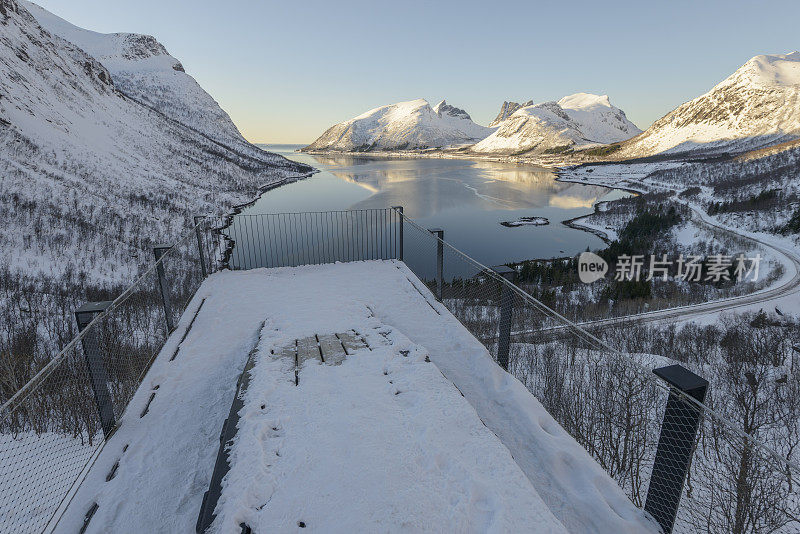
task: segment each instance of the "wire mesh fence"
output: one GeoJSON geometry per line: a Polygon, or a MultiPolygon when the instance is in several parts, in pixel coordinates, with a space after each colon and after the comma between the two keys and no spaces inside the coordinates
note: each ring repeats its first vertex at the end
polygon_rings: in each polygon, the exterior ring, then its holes
{"type": "Polygon", "coordinates": [[[226,264],[233,269],[250,269],[260,267],[278,267],[367,260],[389,259],[398,257],[400,234],[400,211],[392,209],[364,209],[360,210],[320,212],[238,215],[228,218],[222,231],[230,247],[226,264]]]}
{"type": "Polygon", "coordinates": [[[150,365],[169,335],[165,313],[176,323],[202,281],[201,266],[196,233],[194,228],[179,241],[170,247],[157,262],[153,259],[133,284],[112,301],[100,303],[76,318],[83,329],[63,349],[38,369],[32,380],[8,398],[3,398],[0,416],[0,532],[35,532],[43,530],[56,519],[109,433],[113,431],[150,365]],[[165,310],[157,275],[159,268],[163,270],[166,292],[172,306],[165,310]]]}
{"type": "MultiPolygon", "coordinates": [[[[634,343],[626,343],[629,351],[621,352],[613,348],[631,325],[617,324],[603,330],[589,331],[578,327],[533,297],[540,288],[519,286],[512,282],[516,272],[504,266],[484,266],[456,249],[407,217],[405,221],[404,261],[467,329],[485,345],[496,361],[527,386],[559,424],[573,436],[617,482],[635,505],[643,508],[668,532],[800,532],[800,494],[797,489],[799,436],[797,418],[781,412],[757,437],[747,434],[741,421],[753,416],[760,401],[757,381],[743,374],[741,383],[731,388],[708,383],[700,377],[675,365],[670,358],[636,351],[634,343]],[[753,406],[741,401],[750,394],[753,406]]],[[[796,388],[800,375],[784,379],[787,388],[796,388]]]]}

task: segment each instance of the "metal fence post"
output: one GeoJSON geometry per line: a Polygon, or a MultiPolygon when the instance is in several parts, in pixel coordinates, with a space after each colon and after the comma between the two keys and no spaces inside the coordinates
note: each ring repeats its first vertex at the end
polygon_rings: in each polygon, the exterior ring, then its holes
{"type": "MultiPolygon", "coordinates": [[[[513,313],[513,290],[505,283],[501,283],[500,310],[500,315],[498,345],[497,356],[498,362],[504,370],[508,371],[509,361],[510,338],[513,313]]],[[[515,281],[516,271],[509,267],[504,265],[491,268],[506,280],[513,284],[515,281]]]]}
{"type": "Polygon", "coordinates": [[[168,288],[165,277],[164,263],[163,261],[159,262],[159,261],[162,257],[171,247],[170,245],[157,245],[153,247],[156,262],[158,262],[156,269],[158,286],[161,294],[168,333],[170,333],[174,330],[174,326],[168,288]]]}
{"type": "Polygon", "coordinates": [[[436,270],[437,290],[436,297],[440,302],[443,297],[443,241],[444,233],[443,229],[437,228],[431,228],[427,231],[437,236],[437,272],[436,270]]]}
{"type": "MultiPolygon", "coordinates": [[[[116,425],[112,399],[108,384],[108,377],[99,344],[98,329],[95,327],[88,331],[81,340],[91,384],[104,438],[108,439],[116,425]]],[[[85,303],[74,312],[79,332],[83,331],[99,313],[103,312],[111,305],[112,301],[85,303]]]]}
{"type": "Polygon", "coordinates": [[[396,210],[399,214],[399,232],[398,255],[398,259],[403,262],[404,256],[404,210],[403,206],[393,206],[392,209],[396,210]]]}
{"type": "Polygon", "coordinates": [[[704,402],[709,382],[678,364],[652,370],[654,373],[670,385],[670,390],[665,411],[644,510],[653,516],[667,534],[671,532],[674,524],[688,471],[702,414],[699,408],[675,391],[679,390],[700,402],[704,402]]]}
{"type": "Polygon", "coordinates": [[[201,271],[203,279],[204,279],[208,276],[206,262],[203,245],[202,235],[202,231],[200,227],[200,222],[206,217],[202,216],[194,216],[195,231],[198,245],[199,257],[200,262],[201,266],[201,271]]]}

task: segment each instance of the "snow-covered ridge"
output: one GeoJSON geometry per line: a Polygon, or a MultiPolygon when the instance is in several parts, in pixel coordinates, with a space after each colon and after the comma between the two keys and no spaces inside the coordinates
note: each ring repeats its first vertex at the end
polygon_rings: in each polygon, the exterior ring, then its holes
{"type": "Polygon", "coordinates": [[[335,125],[322,134],[314,143],[303,149],[309,151],[369,151],[392,150],[416,150],[434,148],[443,148],[455,145],[470,144],[484,138],[491,133],[492,129],[474,123],[465,111],[449,105],[443,100],[433,108],[425,99],[417,99],[372,109],[352,119],[335,125]]]}
{"type": "Polygon", "coordinates": [[[657,121],[645,132],[624,145],[614,156],[630,157],[647,156],[663,152],[703,151],[709,153],[746,151],[793,139],[800,135],[800,52],[795,51],[787,54],[757,55],[708,92],[680,106],[657,121]]]}
{"type": "Polygon", "coordinates": [[[791,85],[800,85],[800,52],[795,51],[787,54],[767,55],[758,55],[754,57],[734,73],[726,82],[745,80],[753,85],[760,85],[765,87],[791,85]]]}
{"type": "Polygon", "coordinates": [[[228,115],[210,95],[203,90],[193,77],[186,73],[181,62],[169,54],[164,46],[152,36],[129,33],[103,34],[78,27],[27,0],[19,0],[20,4],[28,10],[45,30],[75,45],[100,62],[110,73],[116,87],[128,96],[154,108],[165,115],[218,141],[237,145],[240,149],[249,150],[248,145],[228,115]]]}
{"type": "MultiPolygon", "coordinates": [[[[471,147],[471,151],[482,154],[509,154],[530,153],[534,154],[595,144],[606,144],[622,141],[640,133],[640,129],[627,119],[624,112],[611,104],[607,95],[597,95],[586,93],[578,93],[566,96],[557,102],[548,102],[522,107],[518,109],[506,119],[499,122],[497,130],[490,136],[471,147]]],[[[511,103],[504,102],[499,118],[508,112],[511,103]]]]}

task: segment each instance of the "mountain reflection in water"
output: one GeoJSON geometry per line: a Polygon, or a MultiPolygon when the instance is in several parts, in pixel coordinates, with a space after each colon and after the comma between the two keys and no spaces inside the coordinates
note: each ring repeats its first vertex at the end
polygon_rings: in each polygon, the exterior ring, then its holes
{"type": "Polygon", "coordinates": [[[268,192],[244,213],[270,213],[378,208],[402,205],[406,213],[424,227],[439,227],[445,229],[445,239],[483,263],[499,264],[526,259],[560,257],[579,253],[587,248],[596,249],[605,246],[596,235],[564,226],[561,221],[591,213],[596,202],[627,195],[623,192],[597,186],[558,182],[551,170],[523,164],[474,160],[428,158],[408,159],[335,155],[309,155],[295,152],[296,145],[269,145],[264,148],[313,166],[321,171],[310,178],[268,192]],[[545,217],[552,223],[546,226],[504,227],[500,222],[533,216],[545,217]]]}

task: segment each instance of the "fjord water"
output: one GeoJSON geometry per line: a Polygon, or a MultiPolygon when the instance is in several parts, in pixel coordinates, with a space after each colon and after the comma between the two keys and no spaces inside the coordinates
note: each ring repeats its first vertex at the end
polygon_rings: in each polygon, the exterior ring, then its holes
{"type": "Polygon", "coordinates": [[[565,226],[562,221],[592,213],[595,202],[627,196],[627,192],[596,186],[558,182],[551,170],[530,165],[479,160],[425,158],[409,159],[332,155],[310,155],[297,152],[301,145],[261,145],[265,149],[321,170],[309,178],[268,191],[252,205],[242,210],[243,214],[283,213],[380,208],[402,205],[407,215],[426,228],[438,227],[445,230],[445,240],[486,265],[496,265],[528,259],[545,259],[574,255],[589,248],[593,250],[605,247],[602,240],[593,234],[565,226]],[[544,226],[503,227],[500,222],[516,220],[521,217],[546,217],[551,223],[544,226]]]}

